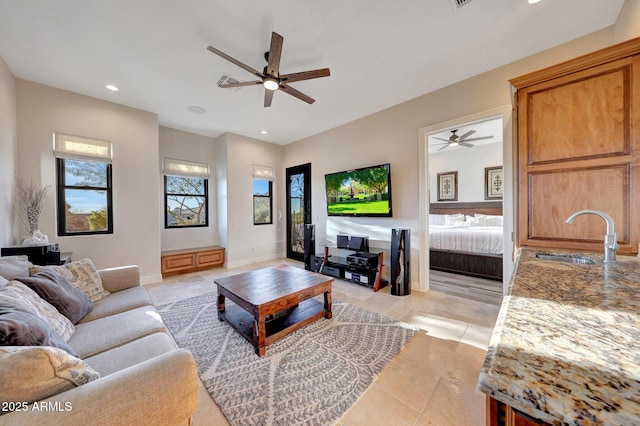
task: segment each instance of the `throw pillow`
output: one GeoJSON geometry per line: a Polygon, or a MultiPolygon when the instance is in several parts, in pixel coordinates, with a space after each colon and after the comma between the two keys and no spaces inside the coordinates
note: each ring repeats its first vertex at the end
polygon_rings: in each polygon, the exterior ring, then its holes
{"type": "Polygon", "coordinates": [[[66,317],[74,324],[79,321],[93,309],[93,305],[86,294],[82,292],[74,286],[63,276],[51,270],[46,270],[37,273],[30,277],[19,277],[15,279],[21,282],[36,292],[41,298],[45,300],[57,309],[60,313],[66,317]]]}
{"type": "Polygon", "coordinates": [[[48,323],[54,331],[63,338],[65,342],[69,340],[75,329],[70,320],[58,312],[56,308],[40,297],[32,290],[21,282],[13,280],[6,286],[0,289],[0,301],[4,302],[36,314],[48,323]]]}
{"type": "Polygon", "coordinates": [[[46,269],[52,270],[57,273],[67,278],[71,284],[75,286],[89,297],[90,301],[94,303],[111,294],[103,288],[100,276],[90,259],[81,259],[81,260],[58,266],[37,266],[31,267],[29,271],[31,275],[46,269]]]}
{"type": "Polygon", "coordinates": [[[54,395],[97,379],[101,376],[83,361],[58,348],[43,346],[33,346],[21,347],[11,346],[9,347],[0,347],[0,375],[3,379],[0,383],[0,402],[25,402],[29,403],[47,398],[54,395]]]}
{"type": "Polygon", "coordinates": [[[41,318],[37,315],[29,311],[18,308],[8,303],[0,302],[0,346],[52,346],[62,349],[75,356],[75,351],[41,318]]]}
{"type": "Polygon", "coordinates": [[[15,256],[6,256],[0,257],[0,276],[10,281],[19,276],[29,276],[29,268],[34,265],[27,259],[29,258],[25,255],[19,255],[15,256]]]}

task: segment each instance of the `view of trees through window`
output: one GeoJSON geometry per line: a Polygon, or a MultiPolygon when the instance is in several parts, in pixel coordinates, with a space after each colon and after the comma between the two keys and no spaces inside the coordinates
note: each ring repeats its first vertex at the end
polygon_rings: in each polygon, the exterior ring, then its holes
{"type": "Polygon", "coordinates": [[[203,226],[208,226],[208,179],[201,178],[165,175],[165,200],[166,217],[165,228],[178,227],[203,226]]]}
{"type": "Polygon", "coordinates": [[[254,225],[261,224],[272,224],[272,199],[271,195],[272,189],[272,181],[261,179],[254,179],[253,183],[254,217],[254,225]]]}
{"type": "Polygon", "coordinates": [[[102,162],[66,159],[58,159],[58,219],[59,223],[58,230],[59,235],[66,235],[96,233],[112,233],[111,208],[110,202],[111,196],[111,165],[102,162]]]}

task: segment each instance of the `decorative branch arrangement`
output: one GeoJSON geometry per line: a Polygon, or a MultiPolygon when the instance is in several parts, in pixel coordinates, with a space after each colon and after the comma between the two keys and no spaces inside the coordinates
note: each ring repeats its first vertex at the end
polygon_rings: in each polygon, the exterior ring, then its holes
{"type": "Polygon", "coordinates": [[[46,195],[50,187],[49,185],[39,188],[31,181],[28,185],[18,177],[16,181],[18,204],[18,215],[29,232],[30,237],[39,229],[39,219],[46,202],[46,195]]]}

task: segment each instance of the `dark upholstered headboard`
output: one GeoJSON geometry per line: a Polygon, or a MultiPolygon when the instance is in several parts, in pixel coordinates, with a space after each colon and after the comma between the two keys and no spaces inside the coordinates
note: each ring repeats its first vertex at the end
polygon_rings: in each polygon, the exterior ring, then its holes
{"type": "Polygon", "coordinates": [[[430,214],[452,214],[461,213],[472,216],[474,213],[490,215],[503,215],[502,202],[500,201],[487,201],[485,202],[457,202],[435,203],[430,203],[430,214]]]}

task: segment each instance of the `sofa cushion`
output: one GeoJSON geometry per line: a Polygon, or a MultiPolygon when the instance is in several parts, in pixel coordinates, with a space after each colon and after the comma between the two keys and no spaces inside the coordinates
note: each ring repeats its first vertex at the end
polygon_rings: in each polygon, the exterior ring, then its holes
{"type": "Polygon", "coordinates": [[[177,347],[172,338],[166,333],[154,333],[121,346],[84,359],[84,361],[97,371],[103,377],[165,353],[177,349],[177,347]]]}
{"type": "Polygon", "coordinates": [[[75,332],[69,341],[69,345],[73,347],[82,359],[125,344],[134,340],[156,332],[162,332],[166,330],[161,318],[153,306],[146,306],[87,322],[77,324],[75,332]]]}
{"type": "Polygon", "coordinates": [[[95,302],[92,311],[79,322],[81,323],[86,322],[134,309],[143,306],[153,305],[152,301],[146,289],[140,286],[136,286],[128,289],[112,293],[107,297],[95,302]]]}
{"type": "Polygon", "coordinates": [[[54,347],[44,346],[9,346],[0,348],[0,394],[0,402],[31,402],[40,400],[97,379],[101,376],[83,361],[70,355],[63,350],[54,347]]]}
{"type": "Polygon", "coordinates": [[[40,297],[48,302],[58,310],[63,315],[75,324],[84,317],[92,310],[93,306],[87,295],[74,286],[63,276],[51,270],[46,270],[29,277],[19,277],[15,279],[21,282],[36,292],[40,297]]]}
{"type": "Polygon", "coordinates": [[[73,355],[76,355],[75,351],[56,333],[46,321],[34,313],[0,301],[0,346],[51,346],[63,349],[73,355]]]}
{"type": "Polygon", "coordinates": [[[57,309],[50,304],[27,286],[19,281],[14,280],[0,289],[0,300],[31,312],[39,316],[49,324],[53,330],[57,332],[65,341],[68,341],[74,331],[74,327],[70,320],[58,312],[57,309]]]}
{"type": "Polygon", "coordinates": [[[29,276],[29,268],[34,265],[27,259],[29,258],[25,255],[18,255],[14,256],[6,256],[0,257],[0,276],[4,278],[9,281],[13,280],[17,276],[29,276]]]}
{"type": "Polygon", "coordinates": [[[52,270],[66,277],[71,283],[88,296],[91,302],[95,302],[111,294],[103,288],[101,279],[91,260],[86,258],[77,261],[62,265],[34,266],[29,269],[30,275],[33,275],[43,270],[48,269],[52,270]]]}

